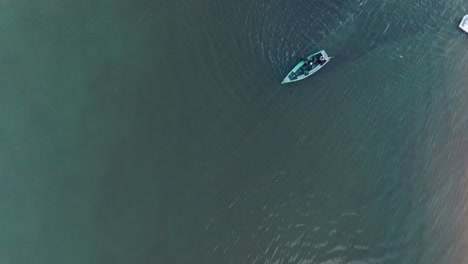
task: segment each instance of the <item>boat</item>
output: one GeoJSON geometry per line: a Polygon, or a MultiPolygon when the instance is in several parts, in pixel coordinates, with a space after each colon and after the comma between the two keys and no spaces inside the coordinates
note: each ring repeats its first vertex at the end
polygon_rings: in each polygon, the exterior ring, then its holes
{"type": "Polygon", "coordinates": [[[294,82],[302,80],[310,76],[316,72],[329,62],[331,58],[327,54],[324,49],[320,51],[308,56],[306,59],[302,59],[287,75],[282,82],[282,84],[294,82]]]}
{"type": "Polygon", "coordinates": [[[468,15],[465,15],[462,19],[459,25],[460,28],[464,31],[468,33],[468,15]]]}

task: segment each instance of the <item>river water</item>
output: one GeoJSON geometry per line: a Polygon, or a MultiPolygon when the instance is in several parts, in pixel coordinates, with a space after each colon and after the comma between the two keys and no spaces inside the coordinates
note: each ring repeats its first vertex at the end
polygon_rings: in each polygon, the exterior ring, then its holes
{"type": "Polygon", "coordinates": [[[340,1],[250,1],[188,0],[178,4],[170,1],[7,1],[0,2],[1,61],[0,82],[0,222],[0,259],[2,263],[341,263],[468,263],[468,146],[468,36],[456,27],[468,8],[462,0],[370,1],[366,0],[340,1]],[[300,58],[322,49],[335,58],[317,73],[302,82],[280,85],[283,78],[300,58]]]}

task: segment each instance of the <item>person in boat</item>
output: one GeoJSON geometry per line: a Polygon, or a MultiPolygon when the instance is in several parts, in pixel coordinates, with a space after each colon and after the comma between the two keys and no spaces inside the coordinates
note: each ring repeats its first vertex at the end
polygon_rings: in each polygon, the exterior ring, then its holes
{"type": "MultiPolygon", "coordinates": [[[[303,61],[304,64],[303,65],[301,68],[306,72],[310,70],[311,69],[310,62],[307,58],[302,58],[301,61],[303,61]]],[[[308,73],[303,73],[306,74],[308,73]]]]}
{"type": "Polygon", "coordinates": [[[320,62],[322,65],[325,61],[326,63],[326,58],[324,56],[320,56],[320,62]]]}
{"type": "Polygon", "coordinates": [[[311,66],[315,63],[317,62],[317,58],[315,57],[313,57],[310,63],[311,66]]]}

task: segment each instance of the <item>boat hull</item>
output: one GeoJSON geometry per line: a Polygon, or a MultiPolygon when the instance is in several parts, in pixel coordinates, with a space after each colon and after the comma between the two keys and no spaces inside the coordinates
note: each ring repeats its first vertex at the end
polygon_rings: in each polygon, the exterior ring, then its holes
{"type": "Polygon", "coordinates": [[[466,32],[467,34],[468,32],[468,15],[465,15],[462,19],[459,25],[459,28],[466,32]]]}
{"type": "Polygon", "coordinates": [[[320,69],[330,61],[330,58],[325,51],[326,50],[322,50],[320,51],[308,56],[306,60],[312,61],[315,57],[316,59],[321,57],[325,58],[323,62],[317,62],[310,65],[306,65],[304,61],[299,62],[287,75],[284,79],[283,78],[282,84],[294,82],[302,80],[310,76],[316,72],[320,69]]]}

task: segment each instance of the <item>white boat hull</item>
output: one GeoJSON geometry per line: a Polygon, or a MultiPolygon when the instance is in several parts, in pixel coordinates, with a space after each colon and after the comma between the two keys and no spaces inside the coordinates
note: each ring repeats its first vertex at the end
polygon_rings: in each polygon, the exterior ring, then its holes
{"type": "Polygon", "coordinates": [[[459,25],[460,29],[461,29],[467,33],[468,33],[468,15],[465,15],[462,19],[459,25]]]}

